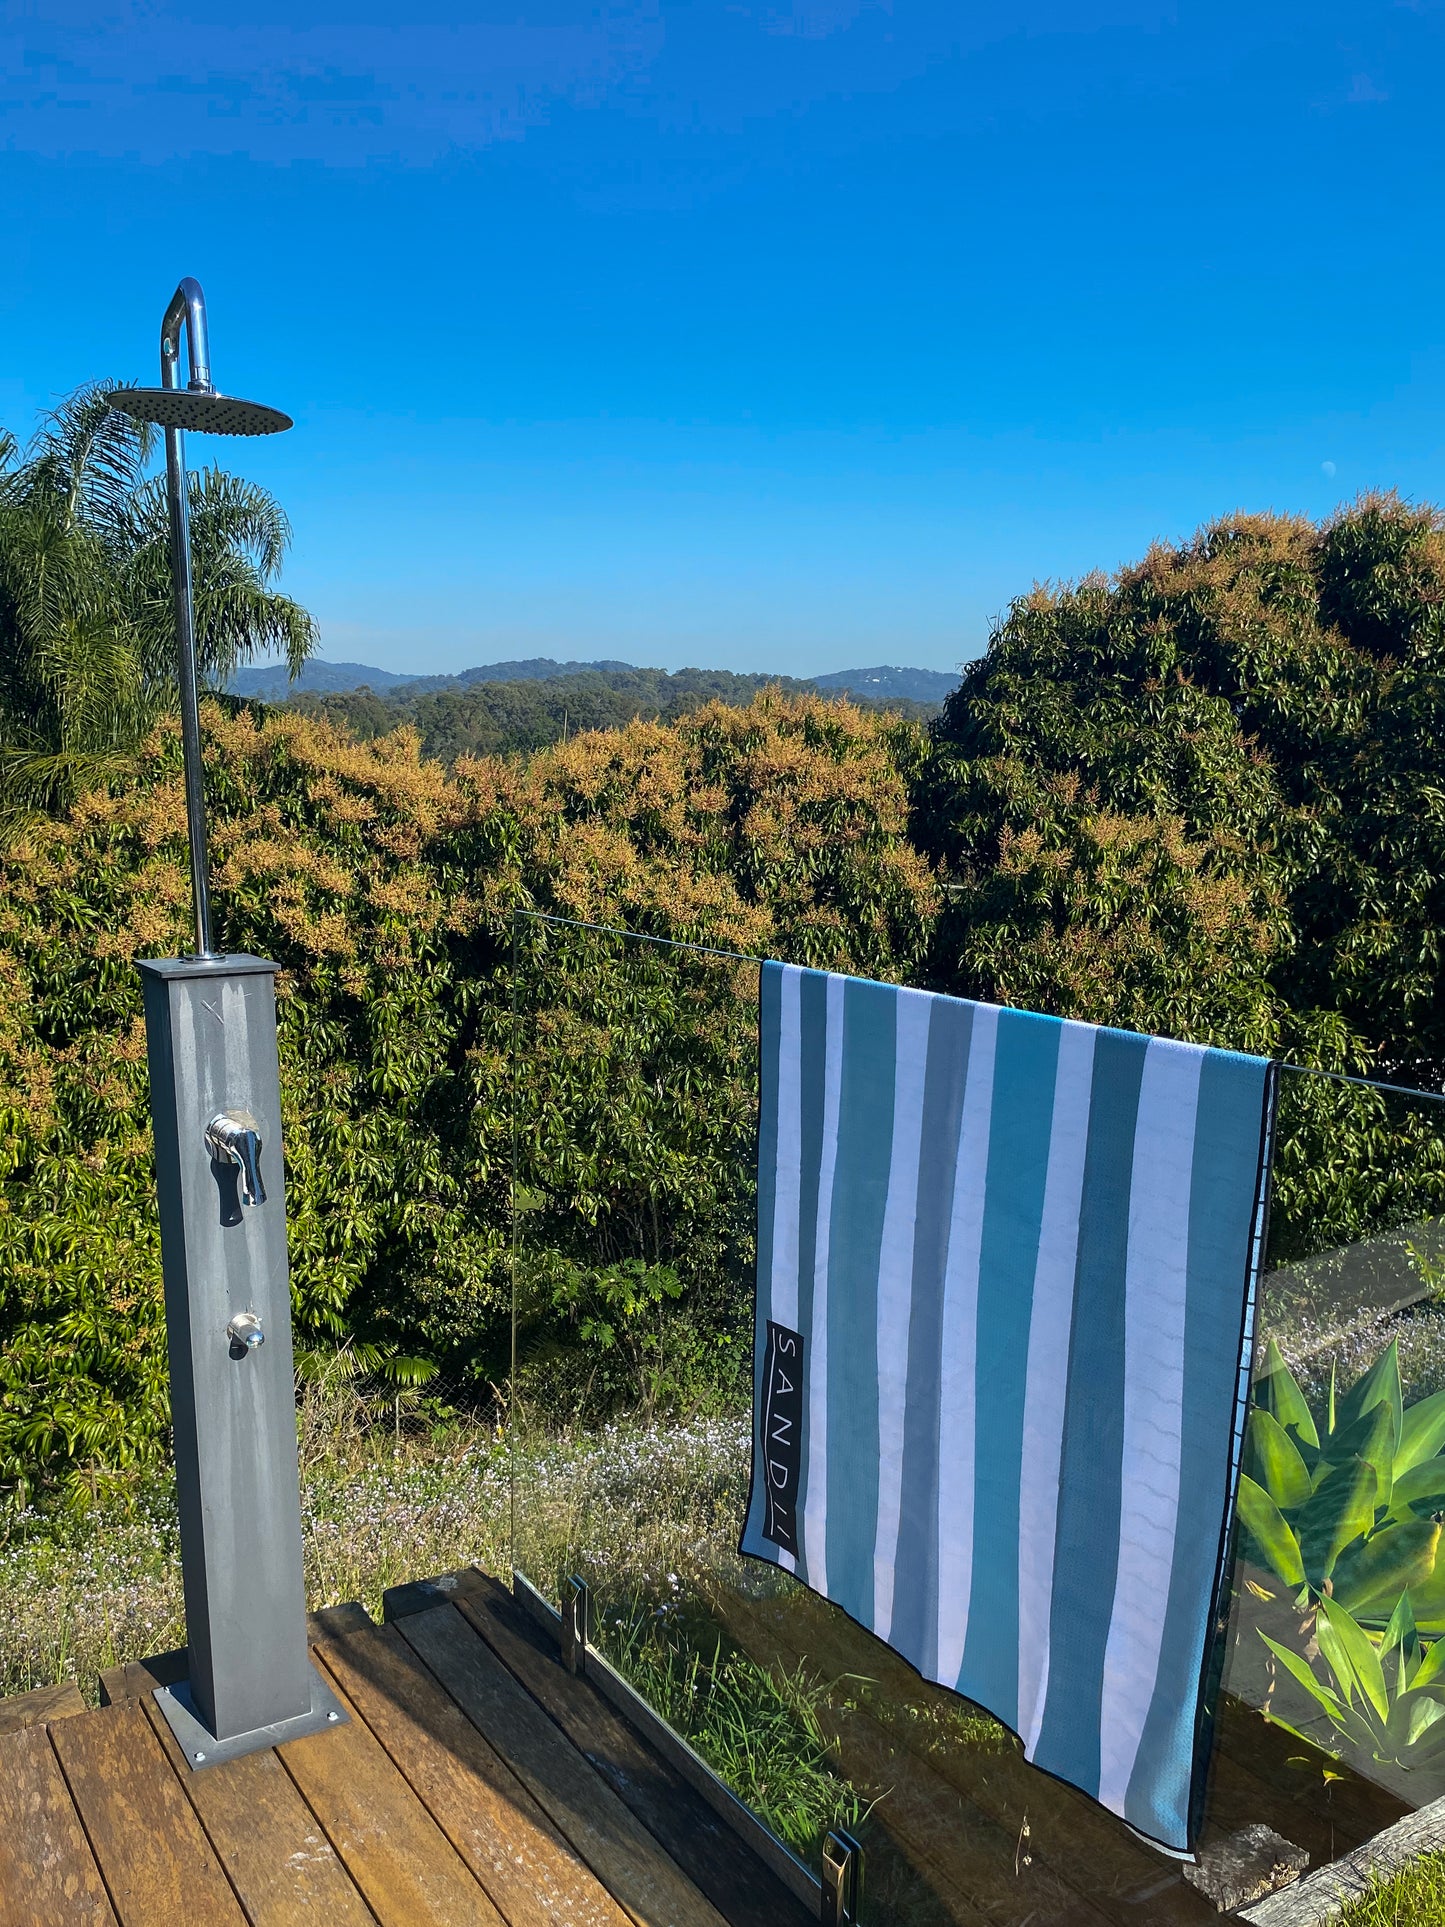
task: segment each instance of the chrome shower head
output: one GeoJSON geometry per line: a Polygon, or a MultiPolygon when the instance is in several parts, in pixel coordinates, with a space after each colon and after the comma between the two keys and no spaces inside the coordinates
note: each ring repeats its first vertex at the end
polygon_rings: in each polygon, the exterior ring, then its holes
{"type": "Polygon", "coordinates": [[[110,406],[142,422],[153,423],[165,428],[239,436],[259,436],[284,431],[294,426],[291,417],[271,407],[206,390],[171,388],[125,388],[110,391],[105,397],[110,406]]]}
{"type": "Polygon", "coordinates": [[[197,282],[188,276],[180,282],[163,318],[161,337],[161,386],[157,388],[124,387],[107,392],[109,405],[139,421],[158,425],[168,431],[193,431],[242,436],[258,436],[287,430],[293,426],[290,416],[267,406],[219,394],[213,386],[210,369],[208,330],[203,292],[197,282]],[[190,380],[185,390],[179,386],[178,366],[182,330],[186,333],[190,380]]]}

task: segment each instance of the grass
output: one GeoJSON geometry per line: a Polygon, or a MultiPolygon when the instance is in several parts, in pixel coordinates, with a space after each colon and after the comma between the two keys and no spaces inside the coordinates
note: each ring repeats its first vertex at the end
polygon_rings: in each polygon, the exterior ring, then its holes
{"type": "Polygon", "coordinates": [[[1339,1917],[1339,1927],[1440,1927],[1445,1921],[1445,1853],[1429,1853],[1387,1881],[1377,1882],[1367,1893],[1347,1907],[1339,1917]]]}
{"type": "MultiPolygon", "coordinates": [[[[387,1425],[391,1401],[379,1407],[349,1387],[328,1384],[309,1388],[301,1405],[299,1433],[307,1597],[312,1607],[357,1597],[378,1617],[382,1591],[392,1585],[472,1562],[504,1575],[510,1569],[507,1444],[486,1426],[450,1424],[398,1434],[387,1425]]],[[[91,1700],[104,1667],[185,1644],[173,1483],[158,1474],[80,1511],[12,1516],[6,1523],[0,1557],[0,1690],[7,1694],[70,1677],[91,1700]]]]}
{"type": "Polygon", "coordinates": [[[679,1733],[683,1734],[735,1792],[802,1856],[812,1855],[829,1827],[857,1832],[870,1806],[834,1765],[835,1749],[819,1722],[829,1692],[800,1665],[792,1671],[764,1668],[712,1631],[710,1649],[708,1628],[686,1628],[642,1598],[598,1628],[598,1642],[614,1664],[679,1733]]]}
{"type": "Polygon", "coordinates": [[[751,1576],[758,1568],[743,1566],[735,1551],[750,1462],[750,1419],[745,1415],[699,1415],[686,1420],[648,1425],[629,1421],[569,1436],[519,1440],[517,1463],[518,1565],[553,1594],[562,1575],[578,1572],[612,1597],[647,1596],[659,1603],[675,1595],[681,1574],[694,1570],[751,1576]]]}

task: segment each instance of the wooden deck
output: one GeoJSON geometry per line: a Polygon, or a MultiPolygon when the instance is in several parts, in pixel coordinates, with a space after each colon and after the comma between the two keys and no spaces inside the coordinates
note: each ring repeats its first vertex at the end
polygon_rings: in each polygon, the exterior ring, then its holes
{"type": "MultiPolygon", "coordinates": [[[[181,1674],[181,1654],[115,1669],[101,1680],[103,1707],[88,1711],[73,1684],[0,1702],[0,1927],[460,1927],[801,1927],[818,1916],[603,1692],[560,1666],[555,1636],[493,1579],[473,1569],[388,1594],[384,1626],[348,1605],[312,1617],[313,1654],[353,1717],[347,1725],[221,1766],[190,1772],[150,1694],[181,1674]]],[[[731,1637],[760,1662],[835,1683],[818,1715],[850,1778],[877,1802],[864,1828],[870,1864],[864,1914],[871,1927],[1125,1927],[1201,1927],[1220,1916],[1167,1862],[1083,1796],[1025,1766],[1016,1750],[952,1745],[930,1716],[959,1702],[921,1683],[898,1658],[809,1595],[781,1601],[719,1601],[731,1637]]],[[[1346,1772],[1327,1787],[1288,1736],[1227,1701],[1210,1780],[1206,1841],[1265,1818],[1321,1865],[1400,1817],[1398,1801],[1346,1772]]]]}
{"type": "Polygon", "coordinates": [[[88,1711],[72,1685],[0,1703],[0,1923],[14,1927],[452,1927],[802,1927],[810,1912],[587,1681],[566,1674],[537,1627],[498,1583],[476,1572],[441,1605],[424,1592],[398,1602],[403,1615],[379,1627],[356,1605],[312,1617],[313,1654],[352,1715],[349,1724],[208,1770],[188,1770],[150,1693],[181,1674],[180,1655],[115,1669],[102,1679],[102,1708],[88,1711]]]}

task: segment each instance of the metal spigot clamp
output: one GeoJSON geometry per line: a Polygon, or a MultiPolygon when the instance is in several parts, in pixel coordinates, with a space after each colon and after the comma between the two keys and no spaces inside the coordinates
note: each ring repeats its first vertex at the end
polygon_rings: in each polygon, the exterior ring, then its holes
{"type": "Polygon", "coordinates": [[[266,1203],[266,1194],[260,1171],[259,1157],[263,1146],[256,1120],[249,1112],[227,1111],[216,1114],[206,1126],[204,1138],[206,1148],[215,1161],[222,1164],[233,1162],[240,1167],[240,1188],[243,1203],[253,1206],[266,1203]]]}
{"type": "Polygon", "coordinates": [[[824,1927],[858,1927],[861,1913],[864,1850],[855,1838],[841,1829],[832,1829],[825,1837],[822,1854],[822,1888],[820,1917],[824,1927]]]}

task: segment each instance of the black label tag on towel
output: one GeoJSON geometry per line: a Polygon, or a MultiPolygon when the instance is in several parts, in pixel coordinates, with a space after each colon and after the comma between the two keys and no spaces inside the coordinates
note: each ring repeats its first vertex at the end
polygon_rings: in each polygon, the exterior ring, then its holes
{"type": "Polygon", "coordinates": [[[763,1536],[786,1551],[797,1555],[797,1506],[801,1469],[801,1445],[804,1342],[801,1334],[769,1320],[763,1377],[761,1419],[761,1460],[766,1501],[763,1536]]]}

